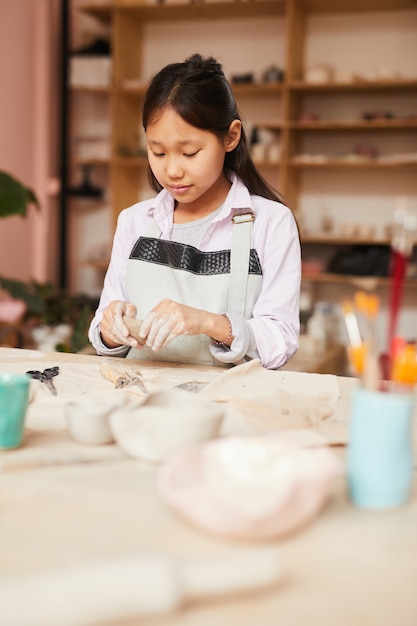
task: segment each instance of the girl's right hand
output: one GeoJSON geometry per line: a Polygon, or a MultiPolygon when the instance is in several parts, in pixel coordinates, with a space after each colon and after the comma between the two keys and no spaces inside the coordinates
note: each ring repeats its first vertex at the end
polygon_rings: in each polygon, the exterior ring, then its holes
{"type": "Polygon", "coordinates": [[[107,347],[112,348],[124,345],[135,348],[139,346],[138,341],[129,334],[129,330],[123,321],[123,315],[135,319],[137,311],[136,307],[131,303],[123,301],[112,301],[103,312],[103,317],[100,326],[101,337],[107,347]]]}

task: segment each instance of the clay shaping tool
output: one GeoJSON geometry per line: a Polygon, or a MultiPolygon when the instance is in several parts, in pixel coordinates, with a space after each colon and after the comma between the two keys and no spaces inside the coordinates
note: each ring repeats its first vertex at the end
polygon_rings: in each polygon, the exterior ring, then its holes
{"type": "Polygon", "coordinates": [[[146,394],[147,390],[143,382],[142,375],[139,370],[133,370],[118,363],[112,363],[107,361],[100,366],[100,373],[108,380],[114,383],[116,389],[119,389],[136,385],[146,394]]]}

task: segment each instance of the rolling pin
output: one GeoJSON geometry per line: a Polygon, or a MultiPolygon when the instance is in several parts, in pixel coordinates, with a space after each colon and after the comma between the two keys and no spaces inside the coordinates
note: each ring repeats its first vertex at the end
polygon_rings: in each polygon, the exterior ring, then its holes
{"type": "Polygon", "coordinates": [[[1,623],[10,626],[87,626],[104,623],[119,623],[134,616],[163,614],[178,610],[184,602],[189,600],[206,601],[238,593],[246,594],[251,591],[275,586],[283,580],[282,558],[273,550],[254,549],[228,558],[197,562],[184,562],[162,555],[136,555],[78,566],[65,569],[0,580],[1,623]]]}
{"type": "Polygon", "coordinates": [[[123,315],[123,322],[127,327],[131,336],[137,340],[140,345],[145,345],[147,340],[139,336],[139,332],[142,322],[142,321],[129,317],[123,315]]]}

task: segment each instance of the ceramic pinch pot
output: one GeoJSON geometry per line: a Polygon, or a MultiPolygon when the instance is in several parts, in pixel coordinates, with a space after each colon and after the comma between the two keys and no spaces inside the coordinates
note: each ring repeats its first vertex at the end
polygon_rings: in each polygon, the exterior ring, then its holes
{"type": "Polygon", "coordinates": [[[333,452],[326,448],[297,446],[264,437],[227,437],[188,449],[168,459],[161,468],[158,477],[158,488],[164,500],[183,518],[205,531],[226,537],[253,540],[271,539],[297,531],[313,520],[320,512],[332,494],[333,481],[342,469],[333,452]]]}
{"type": "Polygon", "coordinates": [[[71,438],[78,443],[90,445],[101,445],[115,442],[114,441],[109,422],[110,415],[116,410],[127,404],[129,401],[127,394],[120,390],[115,390],[111,392],[89,393],[83,394],[67,402],[64,408],[67,425],[71,438]]]}
{"type": "Polygon", "coordinates": [[[304,78],[306,82],[310,83],[321,84],[332,82],[334,78],[334,69],[332,66],[325,64],[317,64],[307,68],[304,74],[304,78]]]}
{"type": "Polygon", "coordinates": [[[220,404],[200,399],[195,395],[186,391],[175,389],[168,391],[154,392],[134,404],[122,407],[113,412],[110,418],[110,424],[114,439],[123,450],[130,456],[152,462],[160,462],[167,458],[170,454],[194,444],[204,442],[217,436],[220,426],[224,411],[220,404]]]}

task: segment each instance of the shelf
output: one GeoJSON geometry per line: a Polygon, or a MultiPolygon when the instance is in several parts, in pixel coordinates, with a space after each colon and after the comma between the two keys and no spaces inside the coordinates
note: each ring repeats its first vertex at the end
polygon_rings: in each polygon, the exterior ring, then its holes
{"type": "Polygon", "coordinates": [[[341,236],[331,235],[301,235],[301,241],[302,245],[306,244],[333,245],[364,245],[387,246],[391,246],[391,241],[387,239],[363,238],[349,238],[341,236]]]}
{"type": "MultiPolygon", "coordinates": [[[[146,167],[148,164],[148,160],[146,156],[116,156],[111,159],[112,163],[119,166],[136,167],[146,167]]],[[[278,167],[283,163],[279,162],[262,161],[260,162],[256,162],[256,165],[260,167],[278,167]]],[[[83,160],[83,164],[89,164],[89,162],[83,160]]],[[[102,163],[100,160],[96,163],[102,163]]],[[[80,161],[77,162],[80,163],[80,161]]]]}
{"type": "MultiPolygon", "coordinates": [[[[93,2],[80,5],[80,11],[92,15],[104,21],[109,21],[112,9],[134,11],[147,19],[171,19],[171,14],[176,18],[177,14],[182,13],[178,19],[186,19],[188,15],[207,18],[226,17],[236,17],[236,2],[203,3],[196,5],[173,4],[169,6],[151,5],[145,5],[139,0],[114,0],[110,2],[104,2],[100,4],[93,2]],[[154,17],[155,13],[164,15],[164,17],[154,17]]],[[[392,0],[309,0],[307,4],[304,0],[293,0],[288,4],[301,5],[307,5],[308,12],[312,14],[323,14],[361,12],[383,12],[397,10],[411,10],[417,8],[417,0],[397,0],[394,7],[392,0]]],[[[249,16],[275,13],[279,15],[285,15],[287,6],[286,0],[256,0],[255,2],[243,3],[239,2],[239,14],[249,16]]]]}
{"type": "Polygon", "coordinates": [[[367,168],[382,169],[407,169],[411,170],[417,168],[417,161],[413,162],[380,162],[376,160],[350,161],[346,159],[334,160],[329,159],[329,160],[319,162],[309,161],[298,161],[290,160],[287,165],[291,168],[297,169],[306,168],[318,169],[333,168],[352,168],[363,169],[367,168]]]}
{"type": "Polygon", "coordinates": [[[138,97],[143,98],[146,93],[148,84],[143,84],[135,86],[127,86],[122,84],[120,85],[116,85],[114,89],[117,95],[122,96],[134,97],[138,97]]]}
{"type": "MultiPolygon", "coordinates": [[[[203,20],[228,19],[235,19],[237,14],[236,2],[213,2],[195,4],[190,2],[189,4],[182,3],[165,5],[152,4],[145,4],[140,0],[115,0],[114,2],[101,5],[94,3],[81,5],[80,10],[85,13],[107,22],[111,20],[112,11],[134,13],[135,17],[145,21],[203,20]]],[[[286,14],[286,0],[258,0],[249,2],[239,2],[238,13],[240,17],[258,17],[275,15],[281,16],[286,14]]]]}
{"type": "Polygon", "coordinates": [[[240,17],[258,17],[275,15],[280,16],[285,15],[286,11],[286,0],[259,0],[248,2],[238,2],[238,10],[235,2],[231,2],[186,3],[159,5],[143,4],[142,0],[117,0],[115,5],[116,11],[130,12],[134,13],[136,17],[144,21],[204,20],[227,19],[236,19],[237,15],[240,17]]]}
{"type": "Polygon", "coordinates": [[[109,95],[111,92],[111,87],[109,86],[104,87],[84,86],[77,86],[69,85],[68,88],[70,92],[79,93],[85,93],[98,94],[109,95]]]}
{"type": "Polygon", "coordinates": [[[112,159],[113,164],[118,166],[129,167],[141,167],[139,168],[145,167],[149,164],[146,156],[117,156],[112,159]]]}
{"type": "MultiPolygon", "coordinates": [[[[358,276],[324,273],[303,275],[303,281],[307,281],[315,283],[328,283],[358,286],[359,284],[377,286],[389,286],[393,280],[389,277],[369,276],[358,276]]],[[[404,281],[404,287],[417,288],[417,279],[408,279],[404,281]]]]}
{"type": "MultiPolygon", "coordinates": [[[[259,83],[237,84],[231,84],[232,91],[237,98],[244,97],[278,96],[282,94],[283,86],[281,83],[259,83]]],[[[148,85],[144,83],[132,86],[129,86],[121,84],[116,87],[117,93],[122,95],[143,96],[145,95],[148,85]]]]}
{"type": "Polygon", "coordinates": [[[307,9],[310,14],[354,13],[367,12],[382,12],[402,10],[409,10],[417,8],[417,0],[396,0],[395,4],[390,0],[308,0],[308,3],[303,0],[293,0],[293,5],[307,5],[307,9]]]}
{"type": "Polygon", "coordinates": [[[96,2],[92,2],[90,3],[86,2],[79,5],[78,10],[81,12],[96,18],[104,22],[111,22],[112,11],[111,2],[103,2],[101,5],[96,2]]]}
{"type": "Polygon", "coordinates": [[[258,161],[254,161],[255,165],[259,168],[277,168],[281,166],[283,164],[280,162],[258,161]]]}
{"type": "Polygon", "coordinates": [[[410,79],[363,81],[351,82],[310,83],[303,81],[293,81],[289,83],[288,87],[290,91],[309,92],[342,92],[385,91],[389,92],[396,91],[412,91],[417,90],[417,77],[414,79],[410,79]]]}
{"type": "Polygon", "coordinates": [[[110,259],[107,260],[99,260],[101,261],[95,260],[88,260],[83,263],[85,265],[93,268],[99,271],[106,272],[110,261],[110,259]]]}
{"type": "Polygon", "coordinates": [[[231,83],[231,87],[233,92],[235,96],[239,98],[243,96],[252,96],[256,97],[263,96],[276,96],[282,94],[283,90],[283,86],[282,83],[274,82],[268,83],[261,83],[235,84],[231,83]]]}
{"type": "Polygon", "coordinates": [[[406,130],[413,129],[417,130],[417,117],[414,119],[409,119],[377,120],[373,121],[355,120],[326,120],[310,122],[292,121],[288,122],[288,128],[303,131],[331,131],[338,130],[342,131],[363,130],[406,130]]]}
{"type": "Polygon", "coordinates": [[[271,122],[259,120],[260,121],[254,122],[254,125],[259,128],[267,129],[275,131],[281,131],[284,127],[284,123],[282,122],[271,122]]]}
{"type": "Polygon", "coordinates": [[[74,164],[77,166],[108,166],[110,163],[110,158],[79,158],[74,160],[74,164]]]}

